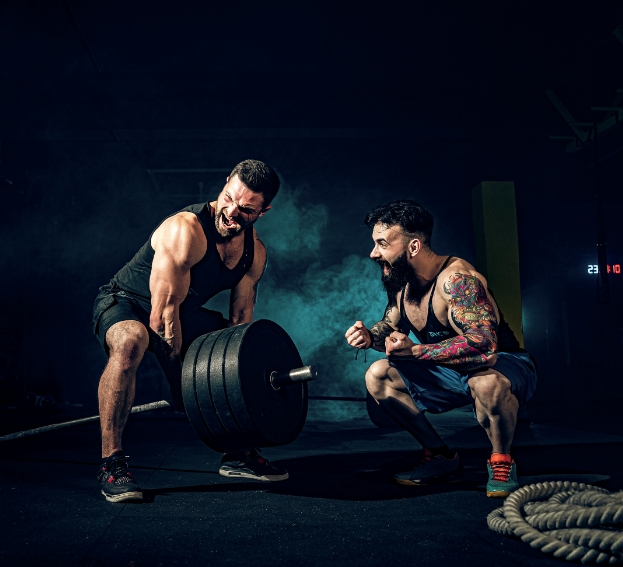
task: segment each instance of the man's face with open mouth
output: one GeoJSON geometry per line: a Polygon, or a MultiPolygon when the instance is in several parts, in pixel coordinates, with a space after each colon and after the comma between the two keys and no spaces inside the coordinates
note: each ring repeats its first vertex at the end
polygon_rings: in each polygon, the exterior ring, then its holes
{"type": "Polygon", "coordinates": [[[407,259],[406,242],[399,228],[395,226],[389,227],[380,223],[373,228],[373,239],[376,245],[369,256],[381,267],[381,277],[384,287],[389,294],[394,294],[399,292],[407,283],[413,271],[407,259]]]}
{"type": "Polygon", "coordinates": [[[218,232],[223,238],[232,238],[250,226],[271,207],[263,207],[263,195],[250,190],[236,175],[228,180],[217,200],[215,218],[215,225],[218,232]]]}

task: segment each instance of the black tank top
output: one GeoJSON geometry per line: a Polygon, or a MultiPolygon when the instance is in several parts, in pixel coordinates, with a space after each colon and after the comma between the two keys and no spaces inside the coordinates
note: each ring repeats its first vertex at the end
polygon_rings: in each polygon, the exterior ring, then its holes
{"type": "MultiPolygon", "coordinates": [[[[452,256],[449,256],[444,263],[434,279],[429,299],[427,318],[425,326],[419,332],[409,319],[406,313],[404,305],[404,298],[406,287],[401,291],[400,300],[400,311],[402,320],[406,323],[411,331],[420,342],[422,344],[434,344],[459,335],[452,327],[443,325],[436,316],[433,309],[433,298],[436,286],[438,276],[447,266],[452,256]]],[[[498,306],[500,317],[497,334],[498,342],[498,352],[526,352],[520,346],[511,328],[504,319],[501,311],[498,306]]]]}
{"type": "MultiPolygon", "coordinates": [[[[216,247],[217,235],[215,221],[208,202],[187,206],[179,212],[190,212],[196,215],[207,238],[207,251],[203,258],[190,269],[191,278],[189,292],[180,307],[180,315],[196,310],[221,291],[235,287],[252,265],[254,257],[254,246],[253,227],[246,228],[244,235],[244,247],[242,257],[236,266],[230,270],[223,263],[216,247]]],[[[151,311],[151,296],[149,284],[154,253],[151,243],[153,232],[148,240],[128,263],[115,274],[111,281],[111,285],[122,290],[139,301],[147,311],[151,311]]]]}

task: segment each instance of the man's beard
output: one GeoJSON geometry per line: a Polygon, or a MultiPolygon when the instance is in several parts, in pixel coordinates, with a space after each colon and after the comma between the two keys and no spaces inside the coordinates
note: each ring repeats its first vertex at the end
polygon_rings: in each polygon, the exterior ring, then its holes
{"type": "Polygon", "coordinates": [[[237,220],[235,221],[239,228],[234,230],[227,230],[226,226],[223,222],[223,218],[225,211],[225,206],[219,211],[217,211],[214,218],[215,224],[216,229],[220,236],[226,239],[229,239],[241,233],[247,227],[242,227],[241,223],[237,220]]]}
{"type": "Polygon", "coordinates": [[[394,295],[404,288],[412,275],[413,271],[407,260],[407,256],[406,251],[391,264],[384,260],[375,260],[381,267],[381,277],[384,288],[389,295],[394,295]],[[386,275],[383,270],[384,266],[389,266],[389,274],[386,275]]]}

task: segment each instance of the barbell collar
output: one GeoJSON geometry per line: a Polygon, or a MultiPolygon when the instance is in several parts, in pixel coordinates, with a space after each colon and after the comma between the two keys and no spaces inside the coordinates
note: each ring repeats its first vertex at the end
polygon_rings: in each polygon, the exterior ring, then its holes
{"type": "Polygon", "coordinates": [[[314,366],[306,366],[299,368],[293,369],[289,371],[279,372],[273,371],[270,376],[270,381],[273,388],[278,389],[283,387],[317,379],[317,372],[314,366]]]}

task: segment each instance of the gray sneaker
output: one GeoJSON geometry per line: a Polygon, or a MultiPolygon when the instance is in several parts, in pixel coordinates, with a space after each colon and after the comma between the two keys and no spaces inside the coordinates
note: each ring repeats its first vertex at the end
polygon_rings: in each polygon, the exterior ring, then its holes
{"type": "Polygon", "coordinates": [[[222,458],[219,474],[223,476],[245,478],[264,481],[280,481],[288,479],[289,475],[287,471],[272,464],[258,454],[258,450],[252,449],[250,450],[226,454],[222,458]]]}
{"type": "Polygon", "coordinates": [[[462,480],[464,476],[463,469],[458,453],[451,459],[438,455],[433,457],[429,449],[424,448],[424,457],[415,467],[410,470],[394,475],[394,480],[400,484],[412,486],[423,486],[433,484],[438,484],[458,482],[462,480]]]}

